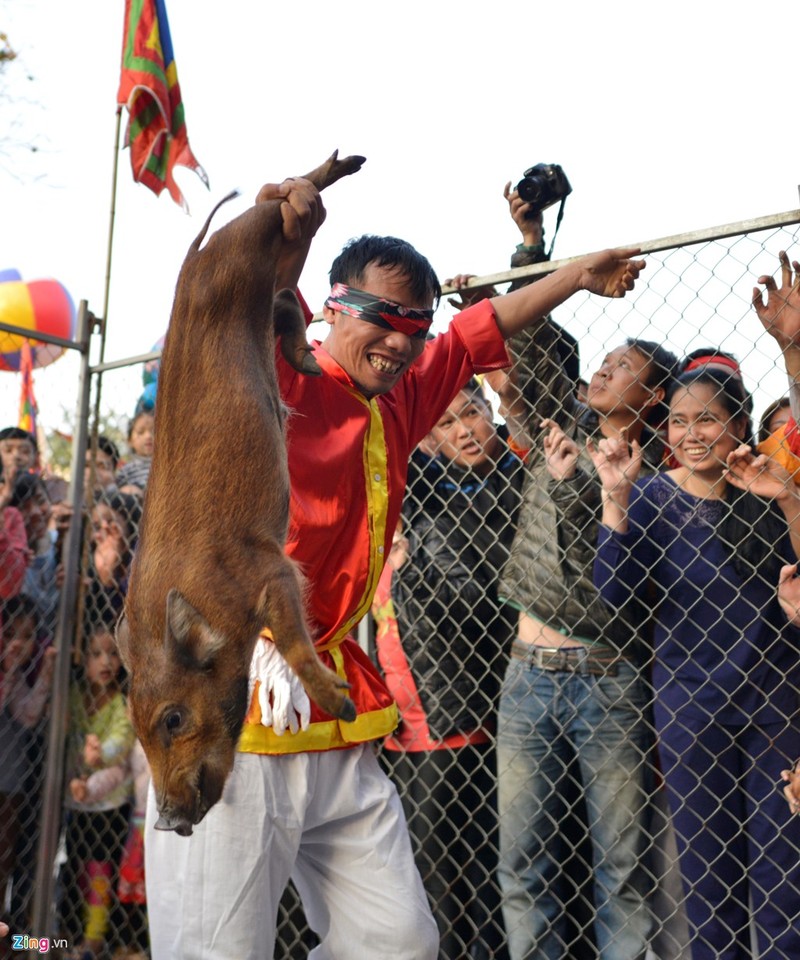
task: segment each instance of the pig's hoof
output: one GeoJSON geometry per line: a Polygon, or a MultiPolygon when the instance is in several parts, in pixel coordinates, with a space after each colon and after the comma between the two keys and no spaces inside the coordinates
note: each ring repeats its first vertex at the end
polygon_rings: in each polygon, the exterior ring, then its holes
{"type": "Polygon", "coordinates": [[[309,349],[304,351],[300,363],[300,371],[307,375],[319,376],[323,373],[315,358],[312,351],[309,349]]]}
{"type": "Polygon", "coordinates": [[[343,701],[338,714],[340,719],[346,722],[354,722],[356,718],[357,714],[356,708],[354,702],[349,698],[345,698],[343,701]]]}

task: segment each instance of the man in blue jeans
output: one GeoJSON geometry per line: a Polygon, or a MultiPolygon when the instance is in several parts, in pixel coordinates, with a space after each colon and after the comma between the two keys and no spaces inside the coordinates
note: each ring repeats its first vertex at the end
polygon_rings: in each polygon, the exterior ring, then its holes
{"type": "MultiPolygon", "coordinates": [[[[584,447],[587,436],[626,436],[642,443],[650,470],[659,468],[664,450],[654,430],[665,388],[674,368],[676,358],[657,344],[631,339],[610,352],[589,383],[586,407],[575,399],[575,382],[563,370],[552,326],[542,325],[511,343],[525,374],[522,380],[535,386],[526,394],[532,427],[545,426],[544,441],[531,453],[517,535],[501,579],[500,596],[519,610],[517,635],[501,693],[498,729],[498,793],[500,824],[500,881],[504,897],[503,910],[512,960],[559,960],[569,953],[567,918],[570,895],[566,866],[575,852],[564,831],[569,817],[570,777],[579,776],[593,852],[595,938],[601,960],[644,960],[653,925],[645,896],[652,883],[645,866],[650,840],[647,825],[652,779],[650,760],[652,729],[648,719],[649,692],[640,670],[647,611],[640,608],[613,613],[606,609],[593,586],[592,575],[601,488],[584,447]]],[[[513,192],[508,197],[513,218],[523,233],[522,252],[535,252],[537,238],[525,205],[513,192]]]]}

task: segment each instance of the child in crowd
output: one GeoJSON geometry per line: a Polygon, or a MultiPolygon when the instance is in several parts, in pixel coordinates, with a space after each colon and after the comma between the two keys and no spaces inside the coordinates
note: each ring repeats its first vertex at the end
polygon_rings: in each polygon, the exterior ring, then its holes
{"type": "Polygon", "coordinates": [[[75,957],[81,960],[93,960],[102,950],[108,933],[112,901],[123,847],[128,830],[132,781],[128,761],[135,739],[121,687],[121,662],[110,627],[99,625],[90,632],[84,659],[83,678],[70,689],[69,741],[67,755],[67,784],[66,860],[63,879],[62,925],[72,942],[80,941],[75,957]],[[127,772],[118,782],[111,776],[90,782],[92,773],[123,765],[127,772]]]}
{"type": "Polygon", "coordinates": [[[777,431],[786,426],[791,416],[791,408],[789,396],[784,396],[774,401],[767,407],[762,415],[759,427],[758,439],[759,443],[764,443],[777,431]]]}
{"type": "Polygon", "coordinates": [[[55,631],[60,592],[57,576],[59,557],[56,532],[50,530],[52,508],[44,481],[40,476],[29,473],[17,475],[9,505],[18,510],[24,522],[29,550],[29,558],[22,591],[36,602],[43,630],[52,637],[55,631]]]}
{"type": "Polygon", "coordinates": [[[146,960],[149,940],[147,930],[144,852],[144,831],[147,797],[151,776],[149,766],[141,743],[137,738],[130,755],[129,761],[133,784],[133,808],[119,872],[118,899],[123,908],[126,922],[123,937],[126,948],[120,955],[128,960],[146,960]]]}
{"type": "Polygon", "coordinates": [[[86,500],[91,501],[91,494],[98,495],[117,492],[116,472],[118,468],[120,457],[119,451],[115,443],[109,438],[102,434],[97,437],[97,447],[93,458],[91,447],[86,450],[84,482],[86,500]]]}
{"type": "Polygon", "coordinates": [[[141,500],[137,496],[120,492],[100,494],[92,509],[92,550],[87,601],[87,607],[93,619],[101,619],[109,623],[115,621],[121,612],[127,589],[131,559],[138,535],[138,529],[141,516],[141,500]]]}
{"type": "Polygon", "coordinates": [[[52,684],[55,649],[51,647],[43,650],[39,642],[39,621],[35,604],[22,594],[4,603],[4,629],[0,649],[0,895],[5,899],[7,885],[15,866],[15,849],[26,818],[31,813],[29,792],[31,755],[29,737],[45,712],[52,684]]]}
{"type": "Polygon", "coordinates": [[[154,446],[154,431],[155,419],[152,411],[140,410],[132,419],[128,434],[128,445],[132,455],[128,461],[118,469],[116,477],[120,490],[127,493],[141,494],[145,490],[149,474],[154,446]]]}
{"type": "MultiPolygon", "coordinates": [[[[13,495],[13,482],[4,477],[0,477],[0,599],[6,599],[19,593],[22,587],[30,557],[24,520],[18,509],[10,505],[13,495]]],[[[0,632],[3,626],[0,620],[0,632]]]]}
{"type": "Polygon", "coordinates": [[[148,763],[141,743],[137,738],[124,762],[95,771],[85,780],[78,780],[73,790],[73,798],[81,798],[82,803],[95,803],[109,796],[123,784],[132,782],[134,804],[120,865],[117,893],[125,923],[119,935],[124,944],[114,954],[114,960],[146,960],[148,946],[144,873],[144,825],[147,795],[151,777],[148,763]]]}
{"type": "Polygon", "coordinates": [[[0,476],[4,477],[13,481],[18,474],[28,472],[36,472],[38,465],[38,447],[35,436],[28,431],[16,426],[10,426],[0,430],[0,476]]]}

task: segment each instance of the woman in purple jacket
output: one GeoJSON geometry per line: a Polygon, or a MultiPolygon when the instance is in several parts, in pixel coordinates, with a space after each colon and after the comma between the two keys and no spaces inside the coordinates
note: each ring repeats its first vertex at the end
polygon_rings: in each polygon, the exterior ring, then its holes
{"type": "Polygon", "coordinates": [[[678,467],[638,480],[641,452],[637,444],[606,440],[590,450],[603,484],[603,514],[595,570],[595,583],[608,604],[621,607],[634,593],[654,611],[653,683],[660,756],[675,825],[692,935],[692,960],[742,960],[749,957],[752,919],[762,957],[800,957],[800,821],[790,817],[775,777],[797,751],[800,674],[800,631],[787,623],[774,591],[781,565],[796,561],[800,544],[800,498],[794,485],[772,471],[744,445],[751,435],[742,380],[717,370],[702,368],[680,376],[671,392],[668,440],[678,467]]]}

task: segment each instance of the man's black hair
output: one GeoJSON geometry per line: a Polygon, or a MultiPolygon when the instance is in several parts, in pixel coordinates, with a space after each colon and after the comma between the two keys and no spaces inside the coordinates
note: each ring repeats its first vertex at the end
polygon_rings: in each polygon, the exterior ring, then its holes
{"type": "MultiPolygon", "coordinates": [[[[666,396],[669,392],[677,375],[679,367],[679,360],[673,353],[657,342],[634,338],[628,338],[625,342],[626,346],[634,349],[648,360],[645,384],[649,389],[663,388],[666,396]]],[[[668,403],[664,400],[655,405],[645,418],[648,425],[653,428],[658,429],[665,421],[668,414],[668,403]]]]}
{"type": "Polygon", "coordinates": [[[407,279],[413,297],[419,301],[432,301],[436,307],[441,296],[441,285],[429,261],[410,244],[398,238],[363,235],[348,242],[332,264],[329,274],[331,284],[340,283],[358,286],[362,283],[367,266],[373,263],[380,267],[393,268],[407,279]]]}
{"type": "Polygon", "coordinates": [[[112,460],[113,468],[116,470],[120,458],[120,454],[116,444],[107,436],[100,434],[97,439],[97,445],[98,449],[112,460]]]}
{"type": "Polygon", "coordinates": [[[476,376],[471,376],[467,383],[460,389],[472,398],[482,402],[485,406],[490,407],[490,404],[482,385],[476,376]]]}
{"type": "Polygon", "coordinates": [[[38,452],[38,444],[34,434],[22,428],[15,426],[0,429],[0,441],[7,440],[28,440],[32,445],[34,450],[38,452]]]}

